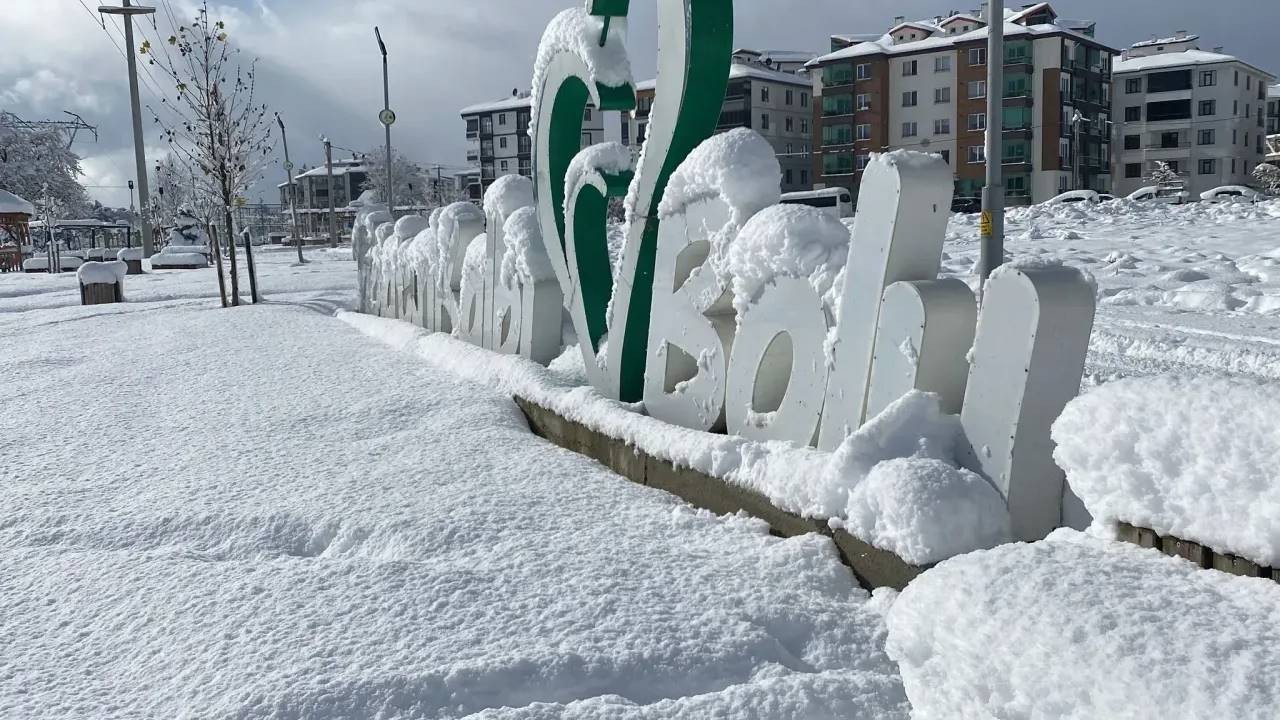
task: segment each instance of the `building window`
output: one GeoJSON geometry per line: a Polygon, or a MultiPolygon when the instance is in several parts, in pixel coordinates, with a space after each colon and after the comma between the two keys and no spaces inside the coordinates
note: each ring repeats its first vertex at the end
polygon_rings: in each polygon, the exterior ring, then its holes
{"type": "Polygon", "coordinates": [[[500,163],[500,168],[503,173],[509,172],[509,160],[501,160],[500,163]]]}
{"type": "Polygon", "coordinates": [[[871,155],[863,154],[855,156],[855,166],[857,171],[863,171],[869,164],[871,155]]]}
{"type": "Polygon", "coordinates": [[[968,84],[968,95],[969,99],[976,99],[986,97],[986,92],[987,86],[985,81],[970,81],[968,84]]]}
{"type": "Polygon", "coordinates": [[[794,118],[790,116],[787,116],[784,123],[786,132],[794,132],[794,118]]]}
{"type": "Polygon", "coordinates": [[[1215,144],[1215,133],[1214,129],[1202,129],[1198,131],[1198,136],[1197,141],[1199,145],[1211,145],[1215,144]]]}
{"type": "Polygon", "coordinates": [[[584,116],[583,118],[584,122],[590,122],[592,119],[592,109],[588,107],[584,109],[584,116]]]}
{"type": "Polygon", "coordinates": [[[981,145],[967,146],[967,162],[970,164],[978,164],[985,163],[986,159],[985,154],[985,147],[981,145]]]}
{"type": "Polygon", "coordinates": [[[905,138],[916,137],[918,133],[918,127],[916,122],[904,122],[902,125],[902,136],[905,138]]]}
{"type": "Polygon", "coordinates": [[[1125,84],[1125,90],[1126,94],[1136,94],[1142,92],[1142,77],[1134,78],[1126,79],[1125,84]]]}
{"type": "Polygon", "coordinates": [[[1199,85],[1202,87],[1210,87],[1216,85],[1216,71],[1210,70],[1200,71],[1200,76],[1199,85]]]}
{"type": "Polygon", "coordinates": [[[913,76],[917,75],[918,67],[918,61],[914,60],[909,60],[902,63],[902,76],[913,76]]]}
{"type": "Polygon", "coordinates": [[[1181,147],[1181,140],[1180,133],[1175,131],[1160,133],[1160,149],[1175,149],[1181,147]]]}
{"type": "Polygon", "coordinates": [[[908,91],[903,93],[902,98],[902,103],[903,107],[914,107],[917,105],[918,95],[916,91],[908,91]]]}
{"type": "Polygon", "coordinates": [[[968,64],[971,66],[981,66],[986,65],[987,57],[987,50],[984,48],[971,48],[968,52],[968,64]]]}
{"type": "Polygon", "coordinates": [[[1234,175],[1237,171],[1237,159],[1232,157],[1231,162],[1231,173],[1234,175]]]}
{"type": "Polygon", "coordinates": [[[806,134],[810,132],[809,120],[802,118],[800,122],[801,133],[806,134]]]}
{"type": "Polygon", "coordinates": [[[968,130],[973,131],[986,130],[986,117],[985,113],[973,113],[968,116],[968,130]]]}
{"type": "Polygon", "coordinates": [[[1125,176],[1127,179],[1142,178],[1142,163],[1126,163],[1124,167],[1125,176]]]}
{"type": "Polygon", "coordinates": [[[770,129],[770,115],[767,113],[761,113],[761,129],[766,131],[770,129]]]}
{"type": "Polygon", "coordinates": [[[800,104],[802,108],[807,108],[809,105],[809,93],[806,91],[802,91],[800,94],[800,104]]]}
{"type": "Polygon", "coordinates": [[[866,80],[871,78],[871,68],[870,64],[858,64],[856,67],[856,80],[866,80]]]}
{"type": "Polygon", "coordinates": [[[950,119],[945,118],[941,119],[936,119],[934,122],[934,135],[949,135],[951,131],[950,119]]]}
{"type": "Polygon", "coordinates": [[[507,115],[504,113],[498,115],[498,126],[505,126],[507,123],[507,115]]]}
{"type": "Polygon", "coordinates": [[[822,96],[823,116],[851,115],[854,111],[854,99],[852,95],[841,94],[839,95],[826,95],[822,96]]]}
{"type": "Polygon", "coordinates": [[[1199,116],[1211,116],[1216,114],[1216,100],[1203,100],[1199,102],[1198,113],[1199,116]]]}
{"type": "Polygon", "coordinates": [[[1237,69],[1234,73],[1234,84],[1235,86],[1239,86],[1240,73],[1237,69]]]}
{"type": "Polygon", "coordinates": [[[770,99],[770,90],[768,86],[762,86],[760,96],[761,94],[761,101],[767,103],[770,99]]]}
{"type": "Polygon", "coordinates": [[[1201,175],[1211,175],[1216,174],[1216,161],[1213,159],[1203,159],[1199,161],[1198,172],[1201,175]]]}
{"type": "Polygon", "coordinates": [[[794,177],[793,176],[793,171],[790,167],[785,170],[785,177],[784,184],[789,186],[793,184],[794,177]]]}
{"type": "Polygon", "coordinates": [[[591,146],[594,142],[593,135],[589,132],[583,132],[581,135],[581,144],[583,148],[591,146]]]}
{"type": "Polygon", "coordinates": [[[951,57],[948,55],[935,57],[935,72],[949,72],[951,69],[951,57]]]}
{"type": "Polygon", "coordinates": [[[1246,89],[1248,90],[1252,90],[1252,76],[1247,75],[1246,78],[1246,89]]]}
{"type": "Polygon", "coordinates": [[[1137,122],[1142,120],[1142,107],[1140,106],[1125,107],[1125,122],[1137,122]]]}
{"type": "Polygon", "coordinates": [[[935,89],[934,97],[935,97],[934,103],[938,104],[949,103],[951,99],[950,87],[941,87],[935,89]]]}
{"type": "Polygon", "coordinates": [[[787,143],[785,147],[785,154],[790,155],[794,154],[794,147],[793,143],[787,143]]]}
{"type": "Polygon", "coordinates": [[[808,186],[809,182],[808,171],[803,169],[800,172],[800,184],[803,186],[808,186]]]}
{"type": "Polygon", "coordinates": [[[1124,138],[1124,150],[1136,150],[1141,149],[1141,135],[1126,135],[1124,138]]]}
{"type": "Polygon", "coordinates": [[[857,111],[865,111],[871,109],[871,96],[868,94],[857,94],[855,105],[857,111]]]}
{"type": "Polygon", "coordinates": [[[823,132],[822,141],[824,146],[843,145],[851,144],[854,142],[853,133],[853,126],[846,124],[827,124],[823,126],[823,132]]]}
{"type": "Polygon", "coordinates": [[[871,128],[870,124],[860,124],[856,126],[855,135],[856,140],[861,141],[870,140],[871,134],[871,128]]]}
{"type": "Polygon", "coordinates": [[[505,136],[499,138],[499,147],[505,150],[508,146],[508,138],[505,136]]]}
{"type": "Polygon", "coordinates": [[[785,91],[784,99],[787,106],[793,105],[794,98],[794,94],[792,90],[789,89],[785,91]]]}

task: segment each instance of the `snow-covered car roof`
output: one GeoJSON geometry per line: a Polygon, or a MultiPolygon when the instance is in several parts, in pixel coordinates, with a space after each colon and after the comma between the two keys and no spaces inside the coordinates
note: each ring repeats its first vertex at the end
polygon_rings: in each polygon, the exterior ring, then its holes
{"type": "Polygon", "coordinates": [[[1087,201],[1096,202],[1100,196],[1096,191],[1088,190],[1074,190],[1065,192],[1050,199],[1046,203],[1056,203],[1078,201],[1087,201]]]}

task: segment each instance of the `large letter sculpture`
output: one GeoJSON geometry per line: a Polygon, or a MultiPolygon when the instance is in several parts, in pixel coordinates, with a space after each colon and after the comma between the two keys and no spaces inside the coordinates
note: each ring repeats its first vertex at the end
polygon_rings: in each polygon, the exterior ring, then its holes
{"type": "Polygon", "coordinates": [[[686,427],[836,450],[848,436],[909,390],[933,391],[948,413],[959,414],[965,436],[960,461],[989,478],[1007,499],[1018,538],[1039,539],[1059,524],[1064,479],[1053,463],[1049,426],[1078,390],[1095,309],[1095,289],[1081,273],[1060,267],[1005,267],[988,282],[981,312],[967,283],[938,277],[952,191],[952,171],[938,155],[901,151],[875,156],[862,175],[854,230],[823,210],[779,204],[780,171],[773,146],[749,129],[714,136],[727,83],[732,49],[732,0],[659,0],[658,86],[640,158],[616,143],[580,147],[584,109],[632,111],[637,98],[623,39],[629,0],[586,0],[586,6],[561,12],[544,32],[534,76],[532,123],[534,179],[503,177],[486,192],[483,211],[465,202],[393,225],[385,212],[367,211],[357,220],[361,307],[367,312],[405,319],[489,348],[548,363],[561,352],[562,314],[567,309],[590,382],[606,397],[643,404],[651,416],[686,427]],[[610,252],[609,203],[626,196],[622,248],[610,252]]]}

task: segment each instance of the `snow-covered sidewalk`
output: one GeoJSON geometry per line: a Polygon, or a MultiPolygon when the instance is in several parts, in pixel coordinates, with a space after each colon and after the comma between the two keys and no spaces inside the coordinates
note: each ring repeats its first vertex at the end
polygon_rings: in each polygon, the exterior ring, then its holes
{"type": "MultiPolygon", "coordinates": [[[[883,604],[868,600],[825,537],[777,539],[758,520],[711,517],[533,437],[511,399],[387,349],[331,317],[285,302],[222,312],[204,287],[186,296],[174,284],[197,280],[151,279],[157,301],[91,308],[35,309],[51,292],[0,299],[6,355],[0,370],[0,482],[5,494],[0,515],[0,717],[179,717],[672,718],[907,717],[906,700],[895,666],[886,656],[883,604]]],[[[324,284],[285,284],[290,268],[280,263],[271,282],[305,306],[329,293],[324,284]]]]}

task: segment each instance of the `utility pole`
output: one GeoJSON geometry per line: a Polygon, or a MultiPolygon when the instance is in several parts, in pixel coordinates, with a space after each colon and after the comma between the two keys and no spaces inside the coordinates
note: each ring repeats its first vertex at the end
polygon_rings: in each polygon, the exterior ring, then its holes
{"type": "Polygon", "coordinates": [[[289,197],[293,231],[299,263],[305,263],[302,246],[302,237],[299,229],[296,202],[296,188],[293,173],[293,166],[289,155],[285,125],[277,112],[276,117],[280,129],[285,159],[284,167],[286,171],[288,183],[287,190],[289,197]]]}
{"type": "Polygon", "coordinates": [[[1003,94],[1004,0],[991,0],[987,3],[988,9],[987,24],[989,35],[987,58],[988,71],[985,157],[986,163],[986,183],[982,194],[983,208],[981,219],[981,286],[1004,261],[1004,222],[1003,137],[1003,94]]]}
{"type": "MultiPolygon", "coordinates": [[[[122,0],[122,7],[102,5],[98,9],[101,14],[123,15],[132,117],[136,168],[139,197],[139,204],[144,208],[149,207],[150,199],[147,175],[136,61],[132,20],[135,15],[153,14],[156,8],[150,7],[131,6],[131,0],[122,0]]],[[[151,223],[144,215],[139,221],[142,234],[142,244],[144,257],[150,257],[155,251],[151,223]]]]}
{"type": "Polygon", "coordinates": [[[334,178],[332,164],[332,146],[330,141],[326,136],[322,138],[323,144],[324,142],[328,188],[329,222],[330,244],[331,249],[338,247],[338,239],[336,221],[335,198],[334,178]]]}
{"type": "Polygon", "coordinates": [[[391,126],[396,122],[396,115],[390,107],[389,96],[388,56],[386,47],[381,37],[379,28],[375,25],[375,36],[377,40],[382,58],[384,97],[384,108],[379,114],[379,120],[385,128],[385,135],[387,198],[388,210],[395,219],[395,207],[393,177],[393,160],[391,140],[391,126]]]}

